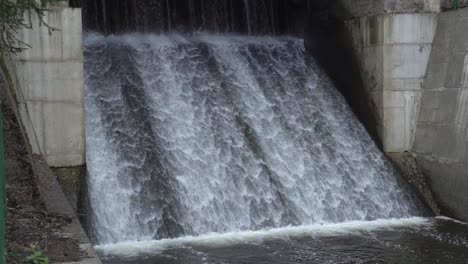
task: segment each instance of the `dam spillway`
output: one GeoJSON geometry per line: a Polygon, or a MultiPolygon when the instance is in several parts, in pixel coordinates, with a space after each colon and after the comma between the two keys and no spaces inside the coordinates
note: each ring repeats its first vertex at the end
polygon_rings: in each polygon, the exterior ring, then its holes
{"type": "Polygon", "coordinates": [[[86,116],[88,185],[92,231],[100,244],[203,235],[213,232],[220,233],[305,225],[419,216],[424,214],[421,204],[369,136],[330,81],[304,49],[303,40],[290,37],[251,37],[231,35],[197,33],[189,35],[131,34],[105,37],[94,33],[85,37],[86,116]]]}

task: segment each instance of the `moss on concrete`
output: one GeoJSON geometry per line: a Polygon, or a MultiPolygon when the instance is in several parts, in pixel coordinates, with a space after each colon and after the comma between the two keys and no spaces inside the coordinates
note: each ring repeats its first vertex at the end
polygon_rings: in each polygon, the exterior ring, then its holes
{"type": "Polygon", "coordinates": [[[62,188],[62,189],[73,208],[76,212],[81,183],[82,178],[83,179],[85,171],[85,165],[82,166],[66,167],[55,168],[51,168],[53,172],[56,176],[58,181],[62,188]]]}
{"type": "MultiPolygon", "coordinates": [[[[380,19],[376,16],[369,16],[365,23],[367,23],[366,28],[370,31],[366,32],[370,35],[368,37],[368,41],[367,45],[378,45],[380,44],[379,41],[379,35],[381,31],[381,29],[379,27],[379,23],[378,19],[380,19]]],[[[365,46],[366,44],[367,43],[362,43],[363,46],[365,46]]],[[[366,39],[365,35],[362,39],[366,39]]]]}

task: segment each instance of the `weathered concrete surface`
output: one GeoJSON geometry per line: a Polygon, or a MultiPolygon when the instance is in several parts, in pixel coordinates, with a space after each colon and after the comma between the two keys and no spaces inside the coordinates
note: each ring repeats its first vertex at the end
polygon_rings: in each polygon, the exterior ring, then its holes
{"type": "Polygon", "coordinates": [[[419,111],[413,151],[417,156],[417,160],[423,170],[429,177],[431,181],[431,186],[444,214],[463,220],[468,221],[468,73],[468,9],[459,9],[461,10],[441,13],[425,79],[422,91],[421,107],[419,111]]]}
{"type": "Polygon", "coordinates": [[[33,18],[33,28],[21,30],[19,38],[23,41],[32,45],[31,49],[27,49],[18,55],[9,58],[8,65],[11,73],[15,88],[16,99],[20,107],[21,118],[26,130],[32,146],[33,152],[43,154],[50,166],[75,166],[85,164],[84,108],[83,106],[84,88],[81,16],[81,10],[70,8],[61,5],[52,7],[50,11],[45,14],[44,19],[49,25],[57,30],[50,33],[46,27],[39,27],[38,17],[33,18]]]}
{"type": "MultiPolygon", "coordinates": [[[[441,4],[441,10],[443,11],[452,10],[454,9],[454,5],[455,1],[453,0],[440,0],[441,4]]],[[[459,3],[458,6],[460,8],[468,7],[468,0],[458,0],[459,3]]]]}
{"type": "Polygon", "coordinates": [[[353,37],[353,43],[361,63],[361,73],[363,77],[367,92],[372,99],[378,122],[378,130],[385,152],[401,152],[410,150],[414,134],[414,129],[419,106],[421,89],[435,31],[437,23],[437,14],[431,13],[398,13],[396,14],[383,14],[360,17],[347,20],[346,23],[353,37]]]}
{"type": "Polygon", "coordinates": [[[386,14],[391,13],[414,13],[435,12],[439,12],[441,3],[440,1],[450,1],[448,0],[334,0],[342,6],[342,14],[346,18],[353,18],[374,15],[386,14]]]}

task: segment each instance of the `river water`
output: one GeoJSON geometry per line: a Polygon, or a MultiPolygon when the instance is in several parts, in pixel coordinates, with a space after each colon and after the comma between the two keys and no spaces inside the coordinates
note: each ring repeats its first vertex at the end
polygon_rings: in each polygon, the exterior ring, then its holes
{"type": "Polygon", "coordinates": [[[248,264],[313,263],[322,264],[395,263],[433,264],[431,263],[463,264],[468,263],[468,225],[441,218],[412,218],[403,220],[382,220],[367,222],[354,222],[329,225],[318,225],[298,227],[293,227],[264,231],[224,234],[213,234],[200,237],[141,242],[131,242],[97,247],[104,258],[104,263],[125,264],[183,264],[187,263],[234,264],[241,263],[248,264]]]}

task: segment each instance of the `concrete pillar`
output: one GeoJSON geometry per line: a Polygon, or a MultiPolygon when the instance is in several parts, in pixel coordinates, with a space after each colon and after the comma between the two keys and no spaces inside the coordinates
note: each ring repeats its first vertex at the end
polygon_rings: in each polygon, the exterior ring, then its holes
{"type": "Polygon", "coordinates": [[[33,18],[33,29],[23,29],[19,35],[21,40],[33,46],[16,56],[9,58],[9,67],[14,80],[16,96],[19,106],[22,122],[26,129],[34,153],[43,154],[49,165],[53,167],[78,166],[85,163],[84,96],[83,55],[81,15],[81,9],[70,8],[63,3],[51,8],[43,18],[55,31],[51,32],[45,27],[39,27],[39,21],[37,17],[33,18]]]}
{"type": "Polygon", "coordinates": [[[383,56],[383,80],[382,103],[383,123],[382,130],[384,150],[387,152],[401,152],[410,150],[414,136],[415,126],[420,102],[422,86],[426,70],[437,23],[437,14],[396,14],[383,16],[383,44],[382,48],[383,56]]]}
{"type": "Polygon", "coordinates": [[[392,1],[388,0],[372,1],[362,0],[352,2],[361,8],[351,7],[351,1],[345,1],[345,7],[348,3],[350,10],[355,12],[359,17],[349,18],[346,22],[354,40],[354,46],[361,60],[361,73],[364,79],[367,91],[371,95],[373,108],[378,117],[378,130],[385,152],[401,152],[410,150],[413,140],[423,81],[429,57],[437,23],[437,12],[440,8],[440,3],[436,1],[422,1],[418,8],[417,1],[392,1]]]}

